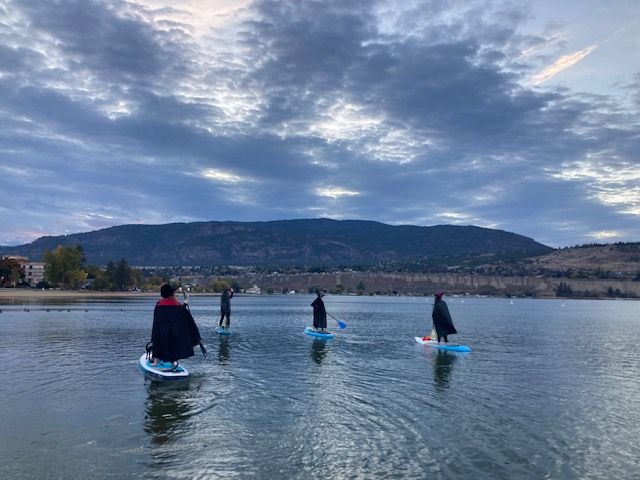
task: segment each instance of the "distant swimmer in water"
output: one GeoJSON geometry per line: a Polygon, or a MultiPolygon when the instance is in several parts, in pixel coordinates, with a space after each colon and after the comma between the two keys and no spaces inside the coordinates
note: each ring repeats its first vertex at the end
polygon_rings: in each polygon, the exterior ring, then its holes
{"type": "Polygon", "coordinates": [[[433,326],[436,331],[438,344],[443,340],[446,344],[448,341],[447,335],[457,334],[457,331],[454,326],[446,303],[442,298],[445,292],[441,291],[434,294],[434,302],[432,314],[433,326]]]}
{"type": "Polygon", "coordinates": [[[324,333],[326,332],[327,324],[327,315],[324,303],[322,298],[325,294],[325,290],[316,290],[317,298],[313,301],[311,305],[313,308],[313,326],[316,331],[324,333]]]}

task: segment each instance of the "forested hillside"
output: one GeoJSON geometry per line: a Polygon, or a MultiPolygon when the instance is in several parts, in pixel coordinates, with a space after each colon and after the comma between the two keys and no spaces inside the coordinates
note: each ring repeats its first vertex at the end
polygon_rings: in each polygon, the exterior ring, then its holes
{"type": "Polygon", "coordinates": [[[470,226],[392,226],[372,221],[313,219],[264,222],[213,222],[179,223],[160,225],[124,225],[91,232],[52,237],[42,237],[29,244],[15,247],[0,247],[0,255],[24,255],[34,260],[41,259],[45,251],[54,249],[57,245],[82,245],[89,264],[101,265],[124,258],[132,265],[145,266],[237,265],[270,267],[291,266],[330,267],[341,266],[360,266],[364,268],[385,266],[420,270],[427,266],[475,265],[497,261],[514,261],[528,257],[549,253],[553,250],[527,237],[504,231],[470,226]]]}

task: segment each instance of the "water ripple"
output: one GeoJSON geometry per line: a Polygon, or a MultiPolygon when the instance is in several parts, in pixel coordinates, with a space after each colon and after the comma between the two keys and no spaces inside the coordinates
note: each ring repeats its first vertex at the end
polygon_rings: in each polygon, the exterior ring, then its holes
{"type": "Polygon", "coordinates": [[[187,381],[158,382],[145,379],[136,365],[150,334],[153,300],[15,305],[4,308],[0,318],[0,335],[8,340],[0,351],[5,377],[2,387],[0,474],[1,478],[85,478],[89,470],[93,478],[297,478],[360,479],[364,478],[585,479],[633,478],[640,453],[640,385],[637,375],[640,363],[633,347],[640,339],[640,324],[632,302],[569,302],[560,310],[553,301],[477,299],[449,303],[462,341],[474,347],[469,355],[437,351],[416,344],[412,338],[429,330],[429,306],[426,299],[343,297],[326,299],[328,309],[349,324],[331,342],[313,339],[301,333],[312,317],[307,296],[245,297],[234,298],[233,335],[224,338],[212,332],[217,320],[212,299],[193,297],[191,306],[210,356],[197,355],[183,361],[192,374],[187,381]]]}

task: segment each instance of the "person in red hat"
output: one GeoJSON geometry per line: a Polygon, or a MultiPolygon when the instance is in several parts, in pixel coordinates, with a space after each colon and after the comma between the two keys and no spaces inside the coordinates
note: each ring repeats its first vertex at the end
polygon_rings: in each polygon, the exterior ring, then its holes
{"type": "Polygon", "coordinates": [[[186,304],[182,304],[175,296],[175,292],[182,288],[173,286],[165,283],[161,288],[160,293],[162,298],[157,302],[154,311],[151,340],[152,364],[157,365],[159,361],[172,362],[173,369],[177,368],[178,360],[194,356],[193,346],[200,344],[201,338],[198,328],[186,304]]]}
{"type": "Polygon", "coordinates": [[[438,343],[440,343],[443,339],[445,343],[449,342],[447,336],[458,333],[454,326],[446,303],[442,298],[444,294],[443,290],[434,294],[434,302],[432,316],[434,329],[436,330],[438,343]]]}

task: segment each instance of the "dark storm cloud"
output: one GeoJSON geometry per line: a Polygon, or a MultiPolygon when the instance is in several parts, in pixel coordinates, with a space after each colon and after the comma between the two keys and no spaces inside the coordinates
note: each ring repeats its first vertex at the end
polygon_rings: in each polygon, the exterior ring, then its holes
{"type": "Polygon", "coordinates": [[[89,69],[113,80],[124,81],[139,81],[156,77],[169,69],[176,73],[185,64],[176,62],[180,45],[178,39],[159,34],[146,23],[120,15],[114,5],[95,0],[72,0],[60,2],[20,0],[19,8],[29,19],[34,28],[48,33],[60,43],[60,47],[70,58],[72,65],[84,69],[89,69]]]}
{"type": "MultiPolygon", "coordinates": [[[[441,33],[429,42],[422,37],[389,38],[374,29],[370,5],[349,9],[341,3],[321,2],[260,2],[263,20],[251,24],[252,30],[248,42],[260,52],[268,50],[270,59],[250,77],[261,84],[265,92],[272,95],[269,105],[275,113],[265,118],[279,123],[285,116],[284,111],[290,110],[289,116],[297,115],[320,97],[334,95],[366,104],[371,110],[383,112],[389,118],[418,130],[435,131],[457,141],[468,141],[495,144],[496,137],[503,137],[505,142],[525,127],[535,126],[536,118],[531,118],[558,96],[533,93],[518,86],[515,75],[503,71],[493,63],[478,63],[481,45],[497,41],[495,31],[486,27],[479,29],[476,36],[458,40],[460,27],[451,24],[446,28],[436,24],[441,33]],[[310,89],[311,95],[299,93],[310,89]]],[[[514,31],[502,29],[500,44],[514,31]]]]}

